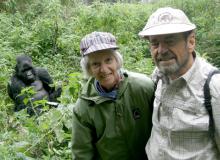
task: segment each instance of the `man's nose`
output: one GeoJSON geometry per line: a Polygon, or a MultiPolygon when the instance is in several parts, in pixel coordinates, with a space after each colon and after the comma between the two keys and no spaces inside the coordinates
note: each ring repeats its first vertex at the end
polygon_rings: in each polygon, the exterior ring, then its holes
{"type": "Polygon", "coordinates": [[[168,50],[168,48],[166,44],[162,42],[160,43],[159,44],[158,49],[158,53],[161,54],[163,54],[167,52],[168,50]]]}

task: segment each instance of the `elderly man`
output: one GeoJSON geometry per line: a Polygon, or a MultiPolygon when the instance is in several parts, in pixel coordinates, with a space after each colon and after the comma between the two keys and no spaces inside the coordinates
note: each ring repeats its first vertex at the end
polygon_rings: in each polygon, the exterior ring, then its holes
{"type": "Polygon", "coordinates": [[[198,56],[195,50],[195,30],[196,26],[189,20],[183,11],[168,7],[157,9],[151,16],[150,16],[146,25],[139,35],[150,42],[150,50],[154,61],[157,67],[153,73],[152,76],[157,85],[154,102],[153,119],[153,126],[151,136],[146,146],[146,150],[149,160],[219,160],[220,139],[220,82],[220,74],[214,74],[210,82],[211,103],[213,112],[209,114],[204,104],[204,97],[203,88],[209,73],[213,72],[216,68],[198,56]],[[213,123],[209,123],[209,119],[213,119],[213,123]]]}

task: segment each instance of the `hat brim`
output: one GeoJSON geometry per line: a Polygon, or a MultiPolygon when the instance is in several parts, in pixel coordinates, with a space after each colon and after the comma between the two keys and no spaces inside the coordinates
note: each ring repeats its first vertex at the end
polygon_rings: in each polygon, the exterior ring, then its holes
{"type": "Polygon", "coordinates": [[[155,26],[151,28],[149,28],[138,33],[140,34],[137,34],[141,37],[145,37],[149,36],[158,35],[168,34],[179,33],[189,31],[194,29],[197,27],[193,24],[188,24],[190,25],[184,24],[162,24],[164,25],[155,26]]]}
{"type": "Polygon", "coordinates": [[[118,49],[119,47],[115,45],[105,44],[96,44],[98,45],[93,45],[86,50],[83,54],[84,56],[89,54],[92,53],[103,50],[110,49],[118,49]]]}

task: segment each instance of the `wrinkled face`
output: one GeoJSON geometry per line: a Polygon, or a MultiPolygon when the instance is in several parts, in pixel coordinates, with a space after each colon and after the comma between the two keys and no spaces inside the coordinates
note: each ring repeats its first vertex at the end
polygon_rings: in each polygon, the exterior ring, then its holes
{"type": "Polygon", "coordinates": [[[182,75],[192,66],[193,62],[193,53],[195,45],[195,37],[194,33],[191,33],[186,39],[183,34],[184,33],[178,33],[176,34],[159,35],[155,36],[149,36],[150,46],[152,57],[155,63],[159,69],[160,71],[169,76],[173,79],[177,78],[182,75]]]}
{"type": "Polygon", "coordinates": [[[26,83],[31,83],[35,81],[35,73],[34,69],[32,65],[32,62],[27,60],[24,60],[20,62],[16,65],[16,74],[26,83]]]}
{"type": "Polygon", "coordinates": [[[98,80],[102,87],[108,90],[112,89],[118,82],[119,80],[118,68],[118,64],[115,57],[114,56],[111,52],[107,50],[102,50],[104,51],[101,51],[89,54],[89,68],[90,74],[98,80]]]}

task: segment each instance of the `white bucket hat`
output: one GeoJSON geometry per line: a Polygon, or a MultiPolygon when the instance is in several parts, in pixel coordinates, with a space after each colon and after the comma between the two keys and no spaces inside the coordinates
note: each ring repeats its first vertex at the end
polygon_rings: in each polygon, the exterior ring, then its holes
{"type": "Polygon", "coordinates": [[[116,45],[116,39],[111,33],[105,32],[99,32],[95,31],[85,36],[81,41],[80,45],[80,49],[82,56],[84,56],[91,53],[102,50],[109,49],[116,49],[120,48],[116,45]]]}
{"type": "Polygon", "coordinates": [[[170,7],[166,7],[164,8],[160,8],[155,11],[149,18],[147,23],[143,30],[140,33],[139,31],[139,36],[144,37],[155,35],[169,34],[176,33],[184,32],[192,30],[196,28],[195,24],[191,23],[190,21],[183,11],[179,9],[175,9],[170,7]]]}

